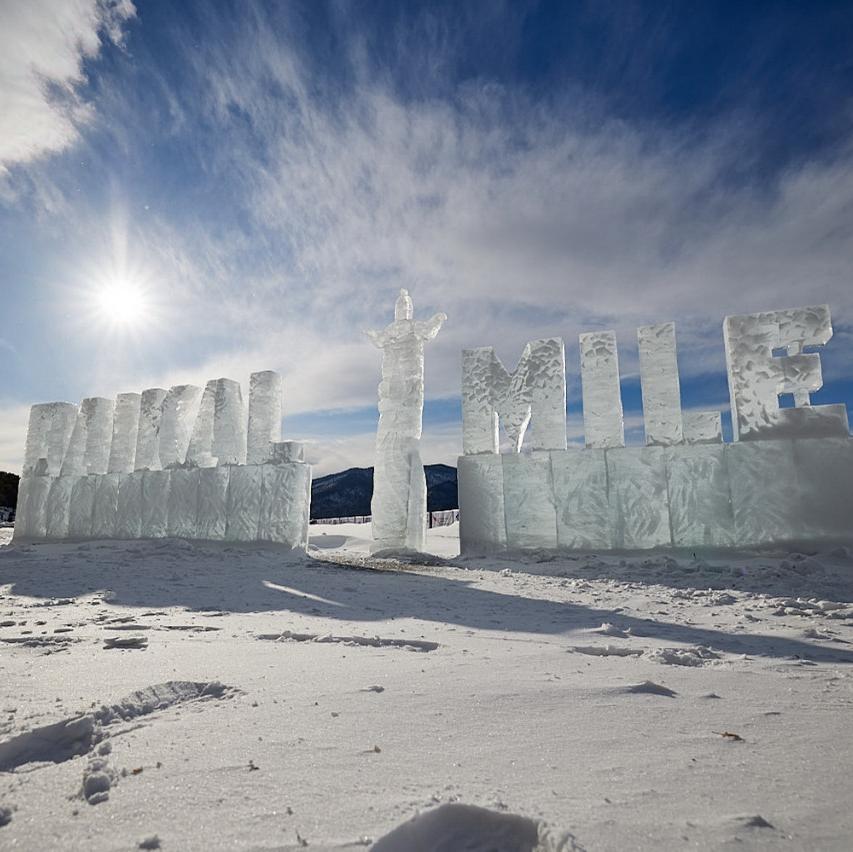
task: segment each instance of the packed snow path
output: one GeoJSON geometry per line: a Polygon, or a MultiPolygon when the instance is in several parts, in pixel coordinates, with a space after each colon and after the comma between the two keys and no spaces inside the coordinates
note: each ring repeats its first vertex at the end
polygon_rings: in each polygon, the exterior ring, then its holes
{"type": "Polygon", "coordinates": [[[819,555],[773,554],[676,559],[665,556],[460,560],[455,527],[430,531],[431,558],[400,562],[370,557],[366,526],[312,527],[311,553],[296,557],[277,549],[174,541],[0,546],[0,847],[22,849],[349,849],[366,847],[448,849],[472,830],[481,834],[475,849],[532,850],[538,829],[541,849],[850,849],[853,685],[853,553],[843,548],[819,555]]]}

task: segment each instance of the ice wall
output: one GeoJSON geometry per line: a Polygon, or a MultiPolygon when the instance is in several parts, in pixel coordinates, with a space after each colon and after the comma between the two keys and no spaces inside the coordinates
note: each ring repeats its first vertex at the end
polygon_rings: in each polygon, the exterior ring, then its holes
{"type": "Polygon", "coordinates": [[[190,384],[119,395],[116,401],[98,398],[85,399],[79,407],[60,402],[33,406],[25,453],[25,472],[21,481],[15,535],[16,540],[180,538],[243,541],[268,541],[304,549],[307,545],[311,475],[299,442],[274,440],[280,437],[280,376],[268,371],[253,375],[261,397],[254,406],[256,446],[261,463],[246,465],[233,460],[245,454],[247,425],[242,416],[242,396],[239,384],[223,378],[208,382],[205,391],[190,384]],[[219,461],[211,454],[214,447],[223,455],[219,461]]]}
{"type": "Polygon", "coordinates": [[[424,396],[424,345],[438,334],[447,315],[437,314],[427,321],[415,321],[412,301],[406,289],[402,289],[395,305],[395,320],[382,330],[366,332],[372,343],[382,351],[382,379],[378,390],[380,415],[377,436],[372,505],[372,533],[376,549],[422,549],[426,532],[426,487],[423,466],[419,452],[424,396]]]}
{"type": "MultiPolygon", "coordinates": [[[[647,447],[624,447],[616,342],[612,331],[582,334],[580,344],[586,450],[529,447],[518,453],[541,390],[530,386],[521,364],[513,375],[496,369],[494,352],[486,347],[463,352],[463,454],[458,463],[461,548],[468,553],[501,550],[628,550],[666,548],[721,548],[853,541],[853,444],[848,431],[846,406],[811,406],[809,395],[822,385],[819,357],[803,348],[825,344],[832,334],[828,308],[822,306],[725,318],[724,336],[736,442],[724,445],[719,411],[682,411],[674,323],[665,323],[637,329],[647,447]],[[509,420],[514,453],[498,453],[497,418],[509,420]],[[792,394],[795,408],[779,408],[779,394],[792,394]]],[[[541,393],[546,404],[553,405],[553,393],[541,393]]]]}
{"type": "Polygon", "coordinates": [[[583,416],[586,446],[593,449],[606,449],[624,446],[624,425],[619,374],[616,338],[613,331],[582,333],[579,340],[583,402],[583,416]]]}
{"type": "Polygon", "coordinates": [[[247,444],[247,464],[263,464],[269,460],[273,443],[281,440],[282,400],[282,383],[281,376],[273,370],[251,373],[250,386],[247,444]]]}

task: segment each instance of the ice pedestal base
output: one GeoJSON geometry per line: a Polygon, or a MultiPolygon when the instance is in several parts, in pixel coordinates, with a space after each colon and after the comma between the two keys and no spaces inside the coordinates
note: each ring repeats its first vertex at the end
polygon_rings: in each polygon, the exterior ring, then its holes
{"type": "Polygon", "coordinates": [[[26,476],[21,481],[15,541],[102,539],[147,539],[171,537],[202,540],[265,541],[303,550],[307,548],[312,468],[303,462],[296,461],[278,464],[222,466],[76,476],[26,476]]]}
{"type": "Polygon", "coordinates": [[[732,444],[684,444],[667,447],[637,447],[539,452],[508,455],[485,453],[459,457],[460,547],[463,553],[543,549],[578,551],[641,550],[656,548],[749,548],[782,544],[815,546],[824,543],[853,543],[853,439],[825,437],[803,439],[736,442],[732,444]]]}

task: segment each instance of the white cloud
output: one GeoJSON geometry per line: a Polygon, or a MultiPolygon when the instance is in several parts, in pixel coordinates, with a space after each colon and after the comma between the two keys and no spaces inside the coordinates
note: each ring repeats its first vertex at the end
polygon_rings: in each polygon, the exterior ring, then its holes
{"type": "Polygon", "coordinates": [[[77,87],[85,81],[83,62],[98,55],[104,38],[120,42],[124,22],[136,13],[132,0],[26,0],[26,2],[4,3],[0,12],[0,174],[11,164],[29,162],[47,153],[61,151],[78,139],[78,127],[91,118],[91,108],[78,97],[77,87]]]}

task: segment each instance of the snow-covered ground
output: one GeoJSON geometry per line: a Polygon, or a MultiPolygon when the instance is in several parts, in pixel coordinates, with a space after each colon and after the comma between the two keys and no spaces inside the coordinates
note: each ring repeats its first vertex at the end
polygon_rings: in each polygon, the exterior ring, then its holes
{"type": "Polygon", "coordinates": [[[312,527],[312,552],[298,558],[269,547],[156,542],[0,546],[0,849],[361,849],[421,812],[427,814],[376,846],[381,851],[531,850],[539,820],[542,849],[850,849],[853,842],[853,551],[842,549],[820,555],[774,554],[675,559],[669,556],[459,559],[456,527],[430,531],[432,558],[409,564],[369,557],[367,526],[312,527]],[[472,824],[484,839],[469,847],[462,838],[472,824]],[[496,816],[460,807],[437,809],[446,802],[482,806],[496,816]]]}

